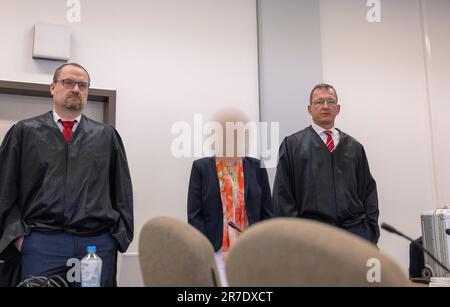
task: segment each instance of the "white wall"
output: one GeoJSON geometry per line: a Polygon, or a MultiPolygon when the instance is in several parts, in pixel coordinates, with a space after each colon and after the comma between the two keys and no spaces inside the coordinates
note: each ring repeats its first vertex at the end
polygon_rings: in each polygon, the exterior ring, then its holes
{"type": "MultiPolygon", "coordinates": [[[[321,0],[321,16],[324,80],[335,85],[340,94],[342,108],[337,125],[361,141],[365,146],[373,174],[378,183],[380,212],[380,222],[391,223],[415,239],[421,235],[420,216],[422,211],[434,208],[448,200],[450,195],[445,188],[450,180],[448,173],[450,164],[447,160],[450,148],[445,139],[450,127],[446,120],[449,108],[449,98],[441,91],[448,87],[449,67],[448,54],[450,50],[448,40],[449,26],[448,17],[449,1],[426,1],[430,11],[425,22],[430,22],[433,49],[431,77],[433,99],[428,96],[427,65],[419,0],[381,1],[381,23],[370,23],[365,19],[368,8],[363,0],[321,0]],[[436,192],[436,187],[440,187],[439,202],[436,192]],[[438,158],[434,164],[435,152],[438,158]],[[436,183],[436,169],[439,175],[436,183]],[[430,115],[430,105],[433,111],[430,115]]],[[[380,247],[401,262],[406,271],[409,264],[408,242],[383,231],[381,236],[380,247]]]]}
{"type": "MultiPolygon", "coordinates": [[[[309,95],[311,88],[322,80],[322,64],[319,2],[315,0],[258,0],[258,17],[260,88],[260,114],[262,122],[280,122],[280,136],[276,141],[277,155],[279,145],[285,137],[294,133],[311,123],[311,118],[306,108],[309,103],[309,95]]],[[[276,167],[268,169],[269,179],[272,184],[276,173],[276,167]]]]}
{"type": "Polygon", "coordinates": [[[446,205],[450,207],[450,144],[449,140],[450,126],[448,118],[450,113],[450,97],[447,93],[450,83],[450,20],[449,16],[450,10],[450,1],[444,0],[433,0],[431,1],[423,1],[424,21],[424,32],[427,43],[426,53],[428,82],[429,86],[430,115],[433,130],[434,152],[436,161],[435,166],[437,180],[438,206],[446,205]]]}
{"type": "Polygon", "coordinates": [[[127,152],[133,180],[135,203],[135,239],[130,251],[137,250],[137,237],[143,223],[152,216],[169,215],[185,220],[187,187],[192,159],[174,159],[170,150],[171,141],[176,137],[170,134],[171,125],[177,120],[193,122],[194,113],[203,114],[205,121],[213,113],[226,106],[240,107],[253,121],[258,119],[258,91],[256,11],[255,0],[155,0],[151,1],[137,0],[126,1],[112,0],[81,1],[81,23],[69,24],[66,19],[66,1],[56,0],[0,0],[0,37],[2,37],[0,65],[0,79],[46,83],[50,83],[55,68],[62,63],[32,59],[32,28],[37,21],[70,25],[73,35],[71,60],[85,66],[91,74],[93,88],[117,89],[117,128],[123,139],[127,152]]]}

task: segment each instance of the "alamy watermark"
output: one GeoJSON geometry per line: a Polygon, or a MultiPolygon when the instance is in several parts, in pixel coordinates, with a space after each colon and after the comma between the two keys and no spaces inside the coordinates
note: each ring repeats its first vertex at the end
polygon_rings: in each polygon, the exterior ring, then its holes
{"type": "Polygon", "coordinates": [[[80,0],[67,0],[66,5],[68,8],[67,15],[66,13],[66,18],[69,23],[77,23],[81,22],[81,4],[80,0]]]}
{"type": "MultiPolygon", "coordinates": [[[[369,269],[366,274],[366,278],[369,283],[381,283],[381,261],[377,258],[371,258],[367,261],[366,265],[369,269]]],[[[66,274],[66,280],[70,283],[81,282],[81,261],[77,258],[71,258],[67,260],[66,266],[70,268],[66,274]]]]}
{"type": "Polygon", "coordinates": [[[194,157],[198,158],[206,156],[214,155],[218,157],[247,156],[251,156],[260,158],[266,168],[272,168],[276,167],[279,144],[279,122],[256,122],[250,121],[245,123],[241,122],[231,122],[221,123],[214,121],[204,122],[201,114],[195,114],[193,123],[182,121],[175,122],[171,128],[171,134],[175,136],[171,144],[171,152],[174,158],[179,158],[194,157]]]}
{"type": "Polygon", "coordinates": [[[367,273],[366,277],[368,282],[371,283],[380,283],[381,281],[381,263],[379,259],[377,258],[372,258],[367,261],[367,262],[366,266],[370,268],[367,273]]]}
{"type": "Polygon", "coordinates": [[[367,2],[367,6],[371,8],[369,10],[367,13],[366,18],[369,23],[380,23],[381,21],[381,0],[368,0],[367,2]]]}
{"type": "Polygon", "coordinates": [[[81,262],[82,261],[77,258],[71,258],[67,260],[66,266],[71,268],[66,272],[66,280],[70,283],[79,282],[77,283],[81,282],[81,262]]]}

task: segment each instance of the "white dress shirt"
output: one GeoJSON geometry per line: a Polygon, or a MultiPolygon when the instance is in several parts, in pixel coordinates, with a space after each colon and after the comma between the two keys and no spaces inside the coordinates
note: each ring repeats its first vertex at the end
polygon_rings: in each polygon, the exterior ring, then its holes
{"type": "Polygon", "coordinates": [[[324,132],[328,130],[331,131],[334,144],[334,148],[336,148],[339,142],[340,138],[340,134],[338,130],[334,127],[331,129],[325,129],[319,126],[313,122],[312,125],[312,127],[314,130],[321,138],[325,144],[326,146],[327,140],[327,134],[324,132]]]}
{"type": "MultiPolygon", "coordinates": [[[[59,116],[55,110],[53,110],[53,117],[55,122],[59,128],[62,133],[64,128],[61,122],[63,119],[59,116]]],[[[79,116],[75,118],[75,122],[73,127],[72,130],[74,133],[81,120],[81,113],[79,116]]]]}

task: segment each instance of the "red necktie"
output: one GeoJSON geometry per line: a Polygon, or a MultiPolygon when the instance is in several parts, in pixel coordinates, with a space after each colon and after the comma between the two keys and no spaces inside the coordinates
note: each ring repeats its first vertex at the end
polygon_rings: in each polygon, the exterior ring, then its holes
{"type": "Polygon", "coordinates": [[[335,148],[334,146],[334,142],[332,136],[332,132],[328,130],[324,132],[327,136],[326,147],[327,145],[328,150],[332,153],[333,153],[335,148]]]}
{"type": "Polygon", "coordinates": [[[64,128],[63,131],[64,138],[65,138],[68,144],[73,134],[73,130],[72,129],[76,121],[62,121],[61,119],[61,122],[64,128]]]}

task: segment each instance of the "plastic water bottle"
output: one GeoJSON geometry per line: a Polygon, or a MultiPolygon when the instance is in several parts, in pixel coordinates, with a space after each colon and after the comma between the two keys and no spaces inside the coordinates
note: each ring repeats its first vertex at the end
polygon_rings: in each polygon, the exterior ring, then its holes
{"type": "Polygon", "coordinates": [[[96,246],[87,246],[87,254],[81,261],[81,281],[82,287],[100,287],[101,276],[102,262],[101,258],[96,254],[96,246]]]}

